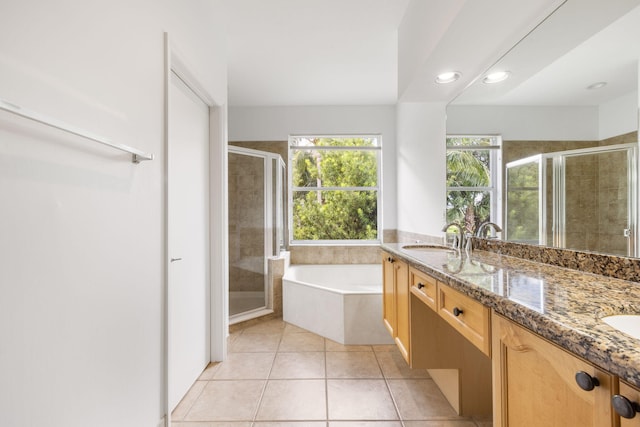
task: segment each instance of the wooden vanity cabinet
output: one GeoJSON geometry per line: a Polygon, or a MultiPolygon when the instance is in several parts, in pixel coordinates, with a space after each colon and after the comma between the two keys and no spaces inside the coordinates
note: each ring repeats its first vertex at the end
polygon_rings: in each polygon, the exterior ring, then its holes
{"type": "Polygon", "coordinates": [[[410,320],[409,303],[410,292],[409,288],[408,265],[404,262],[387,253],[383,253],[382,266],[383,264],[383,319],[386,326],[406,361],[410,364],[410,320]]]}
{"type": "Polygon", "coordinates": [[[549,427],[578,426],[610,427],[618,425],[611,404],[612,390],[614,386],[614,377],[517,324],[493,312],[492,319],[492,353],[494,396],[494,427],[549,427]],[[579,378],[582,386],[577,383],[579,378]]]}
{"type": "MultiPolygon", "coordinates": [[[[411,316],[411,367],[426,369],[454,409],[460,415],[483,418],[492,417],[491,361],[487,354],[468,338],[468,330],[483,330],[488,334],[490,317],[477,314],[490,312],[484,306],[461,294],[453,296],[451,288],[425,273],[410,266],[409,273],[411,316]],[[464,310],[465,316],[458,315],[452,325],[446,318],[450,315],[445,312],[455,309],[450,304],[455,301],[459,309],[464,310]]],[[[489,335],[483,335],[487,341],[491,341],[489,335]]]]}
{"type": "Polygon", "coordinates": [[[619,391],[612,400],[612,405],[614,405],[614,410],[618,410],[621,415],[628,411],[626,415],[628,417],[619,416],[620,423],[620,427],[640,427],[640,413],[637,412],[640,410],[640,389],[637,388],[623,381],[620,381],[619,386],[619,391]],[[622,410],[616,409],[616,405],[622,406],[622,410]],[[616,398],[621,400],[619,402],[615,402],[616,398]]]}

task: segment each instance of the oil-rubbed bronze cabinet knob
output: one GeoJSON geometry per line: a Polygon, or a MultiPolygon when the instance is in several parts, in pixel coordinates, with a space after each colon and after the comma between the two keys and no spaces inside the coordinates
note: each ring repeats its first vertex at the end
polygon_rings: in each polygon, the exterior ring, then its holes
{"type": "Polygon", "coordinates": [[[578,371],[575,376],[575,380],[580,388],[586,391],[591,391],[596,387],[600,385],[598,379],[594,377],[583,371],[578,371]]]}
{"type": "Polygon", "coordinates": [[[457,307],[454,307],[453,312],[454,316],[457,317],[463,314],[463,310],[457,307]]]}
{"type": "Polygon", "coordinates": [[[630,419],[635,417],[636,412],[640,412],[640,406],[637,402],[633,402],[624,396],[620,395],[614,395],[612,398],[612,405],[614,409],[621,417],[630,419]]]}
{"type": "Polygon", "coordinates": [[[417,285],[418,289],[421,289],[425,287],[426,286],[422,283],[418,283],[417,285]]]}

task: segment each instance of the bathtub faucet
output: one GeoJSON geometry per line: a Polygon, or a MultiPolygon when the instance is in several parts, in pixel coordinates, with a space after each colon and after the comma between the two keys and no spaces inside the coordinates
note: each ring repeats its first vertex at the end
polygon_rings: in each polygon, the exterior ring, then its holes
{"type": "MultiPolygon", "coordinates": [[[[452,246],[454,249],[461,250],[464,248],[464,233],[463,229],[461,225],[455,222],[450,222],[443,227],[442,231],[446,233],[449,228],[454,227],[458,229],[458,234],[454,234],[454,239],[452,243],[452,246]]],[[[446,234],[445,235],[445,245],[446,243],[446,234]]]]}

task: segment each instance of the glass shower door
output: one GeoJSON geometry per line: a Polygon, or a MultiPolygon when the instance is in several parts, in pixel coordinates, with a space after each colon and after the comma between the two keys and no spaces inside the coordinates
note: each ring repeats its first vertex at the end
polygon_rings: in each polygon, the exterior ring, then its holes
{"type": "Polygon", "coordinates": [[[506,194],[505,239],[511,241],[533,244],[545,244],[546,237],[544,224],[545,218],[544,202],[546,195],[545,187],[544,162],[541,154],[531,157],[508,163],[506,169],[506,194]]]}
{"type": "Polygon", "coordinates": [[[556,236],[557,245],[565,248],[592,251],[625,256],[635,256],[634,222],[635,214],[635,179],[631,179],[635,174],[635,147],[605,147],[573,153],[564,153],[554,159],[554,172],[559,190],[554,199],[558,206],[556,215],[558,224],[556,236]]]}
{"type": "Polygon", "coordinates": [[[265,232],[266,217],[265,202],[265,179],[266,161],[264,157],[230,151],[228,165],[229,221],[229,315],[233,316],[241,313],[266,307],[265,232]]]}
{"type": "Polygon", "coordinates": [[[638,256],[638,246],[636,218],[637,214],[637,149],[635,143],[542,154],[512,162],[507,165],[505,235],[506,240],[535,244],[551,245],[555,247],[627,256],[638,256]]]}
{"type": "Polygon", "coordinates": [[[286,200],[286,170],[284,162],[279,154],[236,146],[228,147],[229,249],[229,315],[231,324],[273,312],[272,305],[273,294],[268,275],[269,258],[279,255],[285,243],[286,230],[284,213],[286,200]]]}

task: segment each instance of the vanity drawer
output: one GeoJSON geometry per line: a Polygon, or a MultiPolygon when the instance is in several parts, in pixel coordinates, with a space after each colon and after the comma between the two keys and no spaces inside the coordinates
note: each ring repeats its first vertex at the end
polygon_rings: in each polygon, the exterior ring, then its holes
{"type": "Polygon", "coordinates": [[[440,316],[486,355],[490,356],[491,339],[490,334],[490,309],[482,304],[440,282],[438,286],[437,307],[437,311],[440,316]]]}
{"type": "Polygon", "coordinates": [[[437,297],[437,280],[412,267],[409,269],[409,280],[411,292],[415,295],[430,308],[435,311],[437,311],[437,307],[436,303],[437,297]]]}

